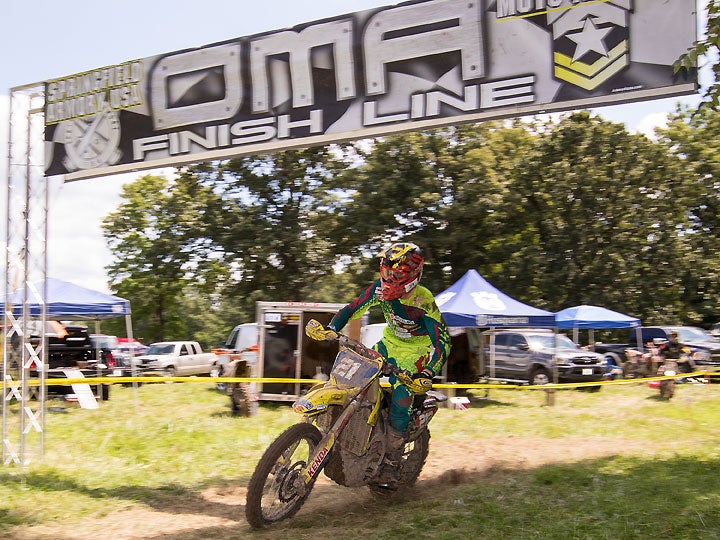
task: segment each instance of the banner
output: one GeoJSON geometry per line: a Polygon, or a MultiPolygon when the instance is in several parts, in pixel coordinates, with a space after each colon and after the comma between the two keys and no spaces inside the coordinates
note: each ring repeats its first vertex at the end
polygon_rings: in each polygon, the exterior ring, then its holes
{"type": "Polygon", "coordinates": [[[131,61],[45,82],[46,175],[65,175],[67,180],[263,153],[453,124],[689,94],[697,91],[696,71],[673,74],[672,64],[696,41],[695,0],[430,0],[404,3],[303,24],[296,27],[131,61]]]}

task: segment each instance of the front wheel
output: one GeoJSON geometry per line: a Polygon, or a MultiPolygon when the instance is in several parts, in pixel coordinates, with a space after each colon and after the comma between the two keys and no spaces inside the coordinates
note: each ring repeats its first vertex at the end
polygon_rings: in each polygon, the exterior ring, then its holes
{"type": "Polygon", "coordinates": [[[258,463],[248,485],[245,513],[248,523],[255,529],[292,517],[300,508],[312,489],[312,483],[306,486],[299,472],[305,467],[322,437],[318,429],[313,424],[301,423],[290,427],[285,431],[268,447],[258,463]]]}
{"type": "Polygon", "coordinates": [[[415,484],[425,464],[429,451],[430,433],[428,429],[424,429],[418,437],[405,445],[405,449],[400,464],[401,469],[399,478],[396,484],[392,486],[375,482],[367,484],[373,494],[384,497],[401,495],[415,484]]]}

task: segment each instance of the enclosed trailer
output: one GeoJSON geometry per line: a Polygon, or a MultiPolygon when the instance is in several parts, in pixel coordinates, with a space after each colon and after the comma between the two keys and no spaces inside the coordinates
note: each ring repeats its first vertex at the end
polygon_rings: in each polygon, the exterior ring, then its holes
{"type": "MultiPolygon", "coordinates": [[[[304,330],[308,320],[315,319],[324,325],[328,325],[334,314],[346,304],[299,302],[257,302],[256,320],[258,324],[258,355],[254,376],[260,378],[304,379],[326,380],[338,350],[337,343],[314,341],[306,335],[304,330]]],[[[258,396],[260,400],[276,401],[292,401],[304,393],[310,387],[310,383],[285,382],[267,383],[258,383],[258,396]]],[[[351,322],[343,332],[359,340],[361,323],[359,319],[351,322]]]]}

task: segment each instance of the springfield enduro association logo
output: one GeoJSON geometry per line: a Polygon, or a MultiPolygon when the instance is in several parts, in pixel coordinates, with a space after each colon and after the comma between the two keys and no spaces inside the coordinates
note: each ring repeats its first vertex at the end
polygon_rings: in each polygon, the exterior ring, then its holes
{"type": "Polygon", "coordinates": [[[118,111],[143,104],[140,86],[143,76],[143,69],[140,61],[133,61],[46,82],[45,95],[45,122],[47,126],[57,124],[55,141],[64,144],[65,154],[63,163],[68,171],[83,170],[116,164],[120,159],[121,124],[118,111]]]}
{"type": "Polygon", "coordinates": [[[547,29],[552,32],[554,73],[555,77],[590,92],[612,78],[629,65],[629,17],[632,6],[630,0],[497,0],[497,21],[525,18],[545,17],[547,29]]]}

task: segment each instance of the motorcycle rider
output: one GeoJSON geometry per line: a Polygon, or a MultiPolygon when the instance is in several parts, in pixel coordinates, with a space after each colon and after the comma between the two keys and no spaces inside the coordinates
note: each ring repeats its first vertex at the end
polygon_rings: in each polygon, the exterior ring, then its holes
{"type": "Polygon", "coordinates": [[[416,384],[411,390],[391,376],[392,396],[389,416],[390,426],[388,437],[389,451],[386,455],[387,461],[394,463],[401,458],[405,443],[414,393],[421,393],[431,386],[432,378],[438,374],[450,351],[450,338],[446,325],[430,291],[419,283],[423,269],[424,259],[421,249],[413,243],[394,243],[378,255],[380,259],[380,277],[356,298],[338,311],[328,325],[334,331],[340,331],[352,319],[360,317],[371,307],[379,305],[387,323],[382,339],[372,347],[398,367],[411,373],[416,384]]]}
{"type": "Polygon", "coordinates": [[[688,348],[680,343],[678,333],[676,330],[671,330],[668,335],[669,339],[664,343],[658,347],[658,354],[662,356],[665,359],[671,359],[676,360],[679,366],[685,364],[685,372],[691,372],[695,370],[695,365],[693,360],[688,354],[687,358],[687,362],[681,362],[681,357],[683,353],[687,353],[691,352],[688,348]]]}

